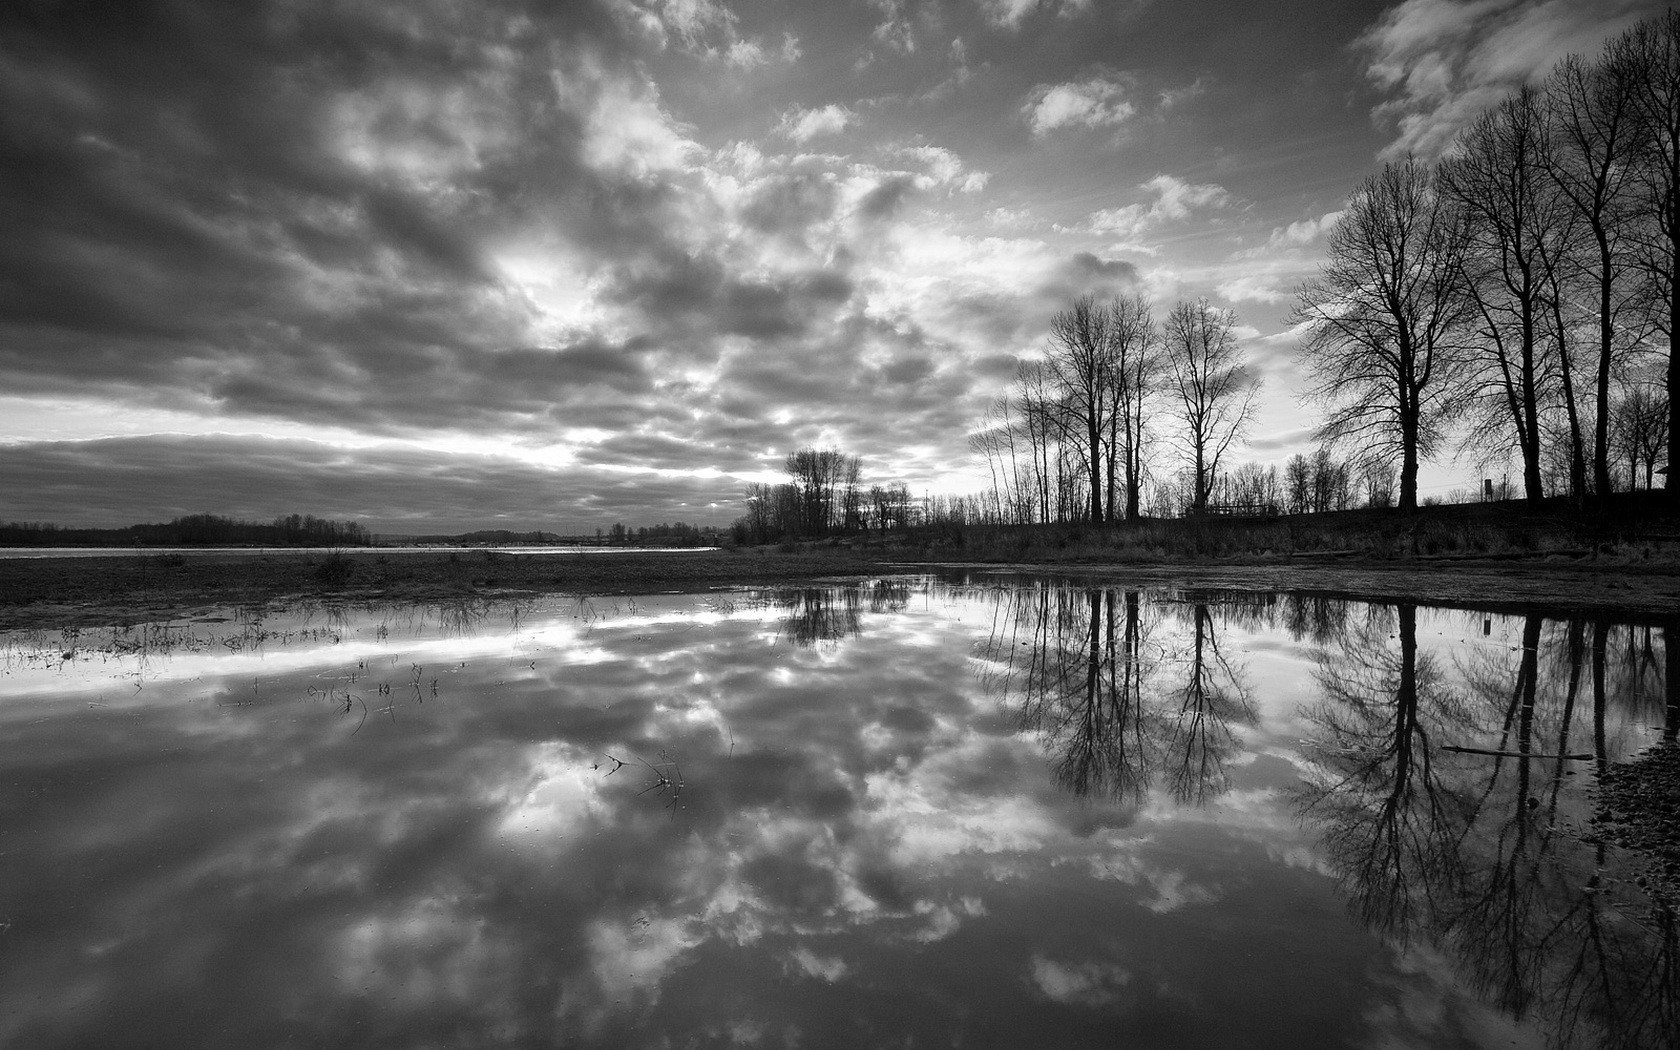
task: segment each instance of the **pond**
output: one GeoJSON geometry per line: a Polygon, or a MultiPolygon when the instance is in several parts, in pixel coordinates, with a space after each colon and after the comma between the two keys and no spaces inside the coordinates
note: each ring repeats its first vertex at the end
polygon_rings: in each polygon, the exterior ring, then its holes
{"type": "Polygon", "coordinates": [[[1278,594],[1071,585],[1009,574],[945,574],[802,588],[482,604],[234,609],[189,621],[0,637],[0,1046],[529,1045],[1674,1046],[1680,1002],[1680,948],[1672,915],[1642,897],[1630,861],[1589,834],[1594,773],[1675,732],[1663,628],[1278,594]]]}

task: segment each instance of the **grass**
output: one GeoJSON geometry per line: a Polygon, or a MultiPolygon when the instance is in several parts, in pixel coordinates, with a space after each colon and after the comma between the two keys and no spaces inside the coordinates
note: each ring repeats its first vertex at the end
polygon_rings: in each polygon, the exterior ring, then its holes
{"type": "Polygon", "coordinates": [[[1078,525],[938,526],[914,531],[908,538],[909,546],[927,556],[947,555],[972,560],[1055,564],[1088,561],[1131,563],[1199,563],[1211,559],[1265,564],[1297,560],[1398,562],[1479,558],[1680,563],[1680,515],[1642,493],[1587,514],[1562,500],[1534,505],[1518,502],[1425,507],[1409,514],[1386,508],[1276,517],[1147,519],[1100,527],[1078,525]]]}

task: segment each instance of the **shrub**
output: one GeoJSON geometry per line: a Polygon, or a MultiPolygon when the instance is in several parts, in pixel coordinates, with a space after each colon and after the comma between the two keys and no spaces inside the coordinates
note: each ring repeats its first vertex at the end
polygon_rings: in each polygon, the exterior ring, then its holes
{"type": "Polygon", "coordinates": [[[316,568],[315,575],[317,580],[330,586],[341,586],[353,576],[355,567],[352,559],[339,550],[332,550],[316,568]]]}

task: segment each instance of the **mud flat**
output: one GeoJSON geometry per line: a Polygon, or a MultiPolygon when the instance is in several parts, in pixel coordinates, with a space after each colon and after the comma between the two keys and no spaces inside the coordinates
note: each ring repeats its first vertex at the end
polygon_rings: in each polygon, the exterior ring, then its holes
{"type": "Polygon", "coordinates": [[[367,549],[307,555],[215,554],[153,555],[114,551],[111,557],[0,559],[0,629],[51,628],[91,623],[132,622],[169,617],[204,607],[280,601],[292,598],[339,598],[347,601],[428,600],[534,593],[637,594],[763,584],[881,573],[882,563],[840,552],[816,554],[706,552],[563,555],[520,555],[489,550],[443,554],[391,553],[367,549]]]}
{"type": "Polygon", "coordinates": [[[1194,588],[1286,591],[1491,611],[1591,616],[1614,613],[1656,624],[1680,617],[1680,566],[1633,563],[1561,562],[1542,559],[1379,562],[1295,559],[1267,564],[1055,563],[976,563],[918,558],[904,548],[856,549],[822,547],[787,553],[765,550],[565,555],[525,555],[487,550],[455,553],[386,553],[370,549],[302,555],[228,554],[146,555],[123,550],[104,557],[0,559],[0,629],[156,619],[212,605],[259,603],[305,597],[357,601],[486,597],[523,593],[638,594],[920,572],[958,573],[976,579],[1026,574],[1056,576],[1075,583],[1125,583],[1194,588]]]}

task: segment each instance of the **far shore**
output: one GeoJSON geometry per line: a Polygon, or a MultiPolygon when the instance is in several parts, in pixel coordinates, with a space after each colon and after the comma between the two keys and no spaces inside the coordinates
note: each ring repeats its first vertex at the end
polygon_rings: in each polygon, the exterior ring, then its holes
{"type": "Polygon", "coordinates": [[[350,602],[479,600],[552,594],[621,595],[743,587],[786,586],[881,576],[935,572],[981,585],[1014,574],[1060,577],[1077,583],[1295,592],[1502,612],[1525,612],[1663,623],[1680,618],[1680,563],[1560,557],[1357,559],[1322,555],[1194,561],[1137,561],[1084,557],[1080,560],[980,561],[965,559],[962,550],[815,544],[792,549],[766,548],[658,553],[530,555],[484,551],[390,557],[375,549],[315,553],[309,556],[236,553],[161,555],[113,551],[109,557],[58,557],[0,560],[0,629],[59,628],[175,618],[201,609],[310,599],[350,602]]]}

